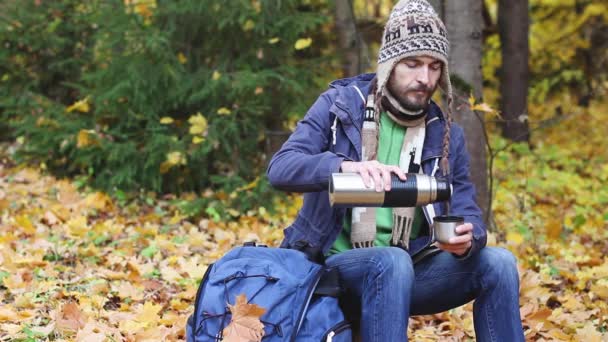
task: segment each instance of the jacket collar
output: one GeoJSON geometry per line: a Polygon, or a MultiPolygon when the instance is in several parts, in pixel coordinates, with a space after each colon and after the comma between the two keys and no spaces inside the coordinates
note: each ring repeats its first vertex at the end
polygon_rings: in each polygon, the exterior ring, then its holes
{"type": "MultiPolygon", "coordinates": [[[[371,90],[371,81],[376,75],[372,73],[367,73],[353,77],[336,80],[330,83],[330,88],[337,89],[337,95],[333,104],[330,109],[338,118],[345,128],[352,125],[358,130],[360,135],[363,122],[365,107],[365,103],[356,88],[360,90],[365,99],[371,90]]],[[[424,146],[422,154],[422,160],[438,157],[442,155],[442,148],[445,120],[444,116],[439,106],[432,100],[426,120],[427,128],[424,146]]]]}

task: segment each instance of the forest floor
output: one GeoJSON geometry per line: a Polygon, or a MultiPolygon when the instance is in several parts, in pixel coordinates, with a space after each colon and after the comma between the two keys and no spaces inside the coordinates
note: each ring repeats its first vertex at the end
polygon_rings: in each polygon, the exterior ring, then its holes
{"type": "MultiPolygon", "coordinates": [[[[176,202],[190,200],[191,196],[159,196],[143,192],[134,200],[117,199],[88,188],[76,180],[56,179],[37,168],[14,164],[10,146],[3,146],[0,159],[0,341],[165,341],[182,340],[187,317],[191,314],[198,283],[208,265],[234,246],[251,239],[276,246],[282,238],[282,228],[290,223],[301,204],[300,197],[293,196],[277,201],[271,211],[261,207],[254,211],[238,213],[228,220],[199,219],[183,216],[176,202]]],[[[499,138],[492,138],[494,151],[503,150],[493,158],[494,218],[488,244],[506,247],[518,257],[521,284],[520,309],[527,339],[531,341],[608,341],[608,214],[605,209],[608,202],[608,163],[605,125],[600,114],[607,109],[596,105],[584,113],[562,120],[558,125],[537,131],[533,150],[522,144],[509,145],[499,138]]],[[[472,303],[440,314],[410,318],[409,333],[412,341],[474,340],[472,303]]]]}

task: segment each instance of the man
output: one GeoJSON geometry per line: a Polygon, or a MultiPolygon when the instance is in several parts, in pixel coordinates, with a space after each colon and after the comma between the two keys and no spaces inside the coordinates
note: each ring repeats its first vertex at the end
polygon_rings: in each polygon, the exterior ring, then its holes
{"type": "Polygon", "coordinates": [[[519,311],[518,277],[515,258],[505,249],[486,247],[486,232],[479,209],[474,200],[475,190],[469,179],[468,157],[461,128],[451,122],[452,95],[448,69],[448,43],[445,27],[431,6],[424,0],[402,0],[393,9],[386,25],[379,54],[377,73],[335,81],[317,100],[291,136],[269,163],[268,176],[273,186],[286,191],[304,192],[304,203],[294,223],[286,229],[282,247],[290,247],[303,240],[321,249],[327,255],[326,264],[338,269],[350,303],[357,302],[355,310],[345,310],[347,315],[355,311],[360,317],[361,335],[364,341],[406,341],[408,316],[441,312],[474,300],[474,322],[477,339],[481,341],[524,341],[519,311]],[[454,188],[450,204],[437,203],[419,208],[353,208],[349,210],[330,207],[327,190],[329,176],[335,172],[358,172],[369,186],[374,185],[377,191],[389,190],[392,173],[404,180],[408,172],[447,177],[454,188]],[[463,216],[466,223],[455,228],[459,234],[446,244],[434,242],[430,228],[434,217],[450,209],[450,214],[463,216]],[[448,106],[444,114],[430,98],[438,86],[445,92],[448,106]]]}

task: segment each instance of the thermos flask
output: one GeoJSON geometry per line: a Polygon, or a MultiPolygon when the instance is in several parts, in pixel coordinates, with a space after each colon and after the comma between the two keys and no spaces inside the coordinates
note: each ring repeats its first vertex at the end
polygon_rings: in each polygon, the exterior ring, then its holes
{"type": "Polygon", "coordinates": [[[332,206],[341,207],[411,207],[418,206],[440,201],[446,201],[450,199],[452,192],[452,188],[448,181],[444,179],[421,174],[410,173],[406,174],[406,181],[402,181],[396,175],[392,175],[391,186],[391,191],[376,192],[374,186],[366,187],[360,174],[356,173],[333,173],[330,178],[329,187],[329,198],[332,206]]]}

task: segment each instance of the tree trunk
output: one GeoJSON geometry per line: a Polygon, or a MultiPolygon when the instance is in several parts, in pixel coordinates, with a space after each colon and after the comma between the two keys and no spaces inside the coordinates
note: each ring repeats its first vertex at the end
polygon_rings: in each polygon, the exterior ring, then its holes
{"type": "Polygon", "coordinates": [[[482,11],[482,0],[444,0],[442,6],[450,43],[450,69],[451,79],[454,90],[454,120],[463,127],[467,145],[471,158],[470,162],[471,178],[477,190],[477,201],[483,212],[485,222],[489,221],[489,197],[486,151],[485,135],[483,122],[483,118],[479,118],[469,109],[468,100],[471,90],[476,98],[480,98],[482,93],[482,72],[481,68],[482,48],[482,32],[483,28],[482,11]]]}
{"type": "Polygon", "coordinates": [[[432,5],[438,15],[442,20],[443,22],[444,18],[444,7],[443,0],[429,0],[428,2],[432,5]]]}
{"type": "Polygon", "coordinates": [[[502,125],[502,135],[513,141],[529,141],[530,132],[526,118],[527,112],[527,96],[529,81],[529,69],[528,65],[529,53],[529,42],[528,37],[529,27],[528,0],[498,0],[498,23],[501,46],[502,64],[500,74],[500,91],[501,97],[500,108],[504,121],[502,125]]]}
{"type": "Polygon", "coordinates": [[[343,75],[345,77],[353,76],[361,73],[360,40],[357,35],[357,30],[353,10],[351,6],[351,1],[347,0],[336,0],[334,9],[335,23],[338,39],[339,52],[341,56],[343,75]]]}

